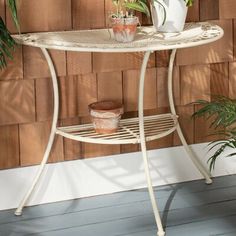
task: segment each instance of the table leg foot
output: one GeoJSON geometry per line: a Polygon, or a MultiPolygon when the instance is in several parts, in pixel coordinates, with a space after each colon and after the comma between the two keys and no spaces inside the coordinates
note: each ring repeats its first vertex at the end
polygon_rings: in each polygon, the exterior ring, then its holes
{"type": "Polygon", "coordinates": [[[163,231],[158,231],[157,234],[157,236],[165,236],[165,232],[163,231]]]}
{"type": "Polygon", "coordinates": [[[211,178],[207,178],[205,181],[205,182],[207,185],[211,185],[213,182],[211,178]]]}
{"type": "Polygon", "coordinates": [[[22,214],[22,207],[21,209],[17,209],[14,214],[16,215],[14,216],[21,216],[22,214]]]}

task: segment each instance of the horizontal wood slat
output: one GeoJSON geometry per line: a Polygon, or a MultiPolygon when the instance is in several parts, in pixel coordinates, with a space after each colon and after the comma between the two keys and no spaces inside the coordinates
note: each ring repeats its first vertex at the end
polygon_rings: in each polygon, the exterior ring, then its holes
{"type": "Polygon", "coordinates": [[[8,67],[2,71],[0,71],[0,81],[7,80],[14,80],[23,79],[23,64],[22,51],[22,47],[20,46],[18,46],[13,54],[14,60],[11,60],[7,59],[8,67]]]}
{"type": "Polygon", "coordinates": [[[207,64],[211,63],[224,62],[232,61],[233,59],[233,29],[232,20],[222,20],[220,21],[212,21],[215,23],[221,26],[224,30],[224,37],[216,42],[202,46],[198,47],[183,49],[179,50],[177,54],[177,59],[176,61],[177,65],[186,65],[201,64],[205,63],[207,64]]]}
{"type": "MultiPolygon", "coordinates": [[[[40,49],[38,48],[29,47],[25,46],[27,47],[23,47],[23,51],[24,69],[24,78],[27,79],[38,78],[42,78],[49,77],[50,73],[47,64],[43,55],[40,49]]],[[[56,71],[58,76],[65,76],[66,74],[66,58],[65,53],[64,51],[50,50],[50,54],[52,58],[52,60],[55,66],[56,71]]]]}
{"type": "Polygon", "coordinates": [[[236,2],[233,0],[219,0],[219,11],[220,19],[229,19],[236,18],[236,2]]]}
{"type": "Polygon", "coordinates": [[[99,28],[103,28],[105,25],[105,7],[104,0],[70,0],[72,1],[72,5],[73,29],[84,29],[99,28]]]}
{"type": "Polygon", "coordinates": [[[18,125],[12,125],[10,126],[0,126],[0,169],[4,169],[11,168],[19,166],[20,163],[19,142],[18,125]]]}
{"type": "Polygon", "coordinates": [[[219,19],[219,0],[200,0],[200,20],[202,21],[211,20],[215,20],[219,19]]]}
{"type": "Polygon", "coordinates": [[[0,125],[14,124],[18,123],[33,122],[35,121],[35,97],[34,82],[33,80],[29,81],[25,80],[19,81],[16,80],[12,81],[6,81],[0,82],[0,125]]]}
{"type": "MultiPolygon", "coordinates": [[[[139,69],[140,69],[143,58],[144,53],[97,53],[93,53],[93,72],[111,72],[124,70],[139,69]]],[[[154,67],[155,65],[155,56],[156,55],[152,54],[148,63],[148,67],[154,67]]]]}
{"type": "MultiPolygon", "coordinates": [[[[66,30],[71,29],[71,0],[42,0],[38,1],[26,0],[16,0],[19,11],[19,16],[21,24],[21,32],[28,32],[47,31],[51,31],[66,30]]],[[[9,11],[7,13],[7,25],[12,32],[16,32],[16,30],[11,19],[9,11]]]]}
{"type": "Polygon", "coordinates": [[[197,100],[198,99],[204,99],[209,100],[210,98],[210,66],[208,65],[195,65],[193,66],[187,66],[181,67],[181,97],[181,105],[186,105],[197,100]]]}
{"type": "MultiPolygon", "coordinates": [[[[20,141],[20,162],[21,166],[25,166],[39,164],[41,161],[49,138],[51,122],[41,122],[37,123],[25,124],[20,125],[19,133],[20,141]]],[[[57,136],[59,137],[56,137],[55,142],[53,146],[52,151],[49,158],[49,162],[55,162],[62,161],[64,160],[63,149],[62,137],[57,136]]]]}

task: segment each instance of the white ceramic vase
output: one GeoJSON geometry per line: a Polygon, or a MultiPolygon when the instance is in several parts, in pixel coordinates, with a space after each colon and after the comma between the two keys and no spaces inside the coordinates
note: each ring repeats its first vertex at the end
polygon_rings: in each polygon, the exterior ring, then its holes
{"type": "Polygon", "coordinates": [[[186,2],[183,0],[158,0],[162,3],[160,4],[154,0],[154,4],[151,4],[151,9],[153,24],[155,27],[157,31],[164,32],[179,32],[183,31],[186,18],[187,14],[188,7],[186,6],[186,2]],[[163,23],[165,16],[165,12],[166,10],[166,19],[164,23],[163,25],[163,23]],[[166,9],[164,11],[163,5],[166,9]]]}

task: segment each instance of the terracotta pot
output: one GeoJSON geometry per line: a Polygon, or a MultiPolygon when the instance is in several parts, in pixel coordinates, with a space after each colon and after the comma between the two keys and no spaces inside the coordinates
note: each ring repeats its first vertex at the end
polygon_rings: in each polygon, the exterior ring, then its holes
{"type": "Polygon", "coordinates": [[[129,42],[133,41],[136,33],[138,23],[139,23],[138,17],[130,17],[126,18],[111,18],[112,27],[114,35],[115,40],[119,42],[129,42]]]}
{"type": "Polygon", "coordinates": [[[111,101],[100,101],[102,102],[98,102],[90,104],[89,107],[90,113],[94,127],[96,132],[102,134],[108,134],[117,132],[119,124],[119,122],[124,111],[123,106],[123,105],[117,102],[111,101]]]}

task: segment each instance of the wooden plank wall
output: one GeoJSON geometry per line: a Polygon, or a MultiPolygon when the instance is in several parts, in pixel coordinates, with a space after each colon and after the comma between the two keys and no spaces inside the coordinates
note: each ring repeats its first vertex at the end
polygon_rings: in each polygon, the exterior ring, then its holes
{"type": "MultiPolygon", "coordinates": [[[[48,69],[40,50],[33,48],[19,46],[15,53],[14,61],[10,62],[8,68],[0,74],[0,169],[38,164],[41,160],[49,134],[53,108],[52,91],[48,69]]],[[[195,5],[189,10],[188,21],[202,21],[209,20],[222,26],[226,32],[224,38],[212,44],[192,49],[183,49],[178,52],[175,68],[175,99],[178,111],[181,115],[180,119],[189,142],[194,143],[209,141],[206,129],[208,124],[202,119],[194,120],[190,118],[196,107],[187,104],[197,99],[211,99],[212,94],[222,94],[236,97],[236,67],[234,47],[236,43],[236,21],[236,0],[196,0],[195,5]]],[[[92,102],[104,99],[114,99],[122,101],[125,105],[126,117],[131,117],[137,114],[137,94],[139,70],[143,54],[139,53],[114,54],[86,53],[76,53],[50,50],[59,78],[61,101],[59,123],[64,125],[81,123],[89,121],[87,105],[92,102]]],[[[63,30],[104,28],[108,26],[107,16],[111,8],[111,0],[43,0],[39,1],[25,0],[18,0],[18,5],[22,32],[54,31],[63,30]]],[[[145,104],[146,114],[162,113],[168,111],[166,89],[166,76],[169,51],[154,53],[148,65],[145,93],[145,104]]],[[[58,137],[56,141],[50,158],[50,162],[102,156],[140,150],[137,145],[108,146],[85,144],[71,141],[58,137]]],[[[148,148],[160,148],[180,144],[179,138],[175,134],[148,144],[148,148]]],[[[0,14],[6,21],[8,27],[15,32],[4,0],[0,0],[0,14]]],[[[143,24],[148,23],[146,18],[142,17],[143,24]]]]}

